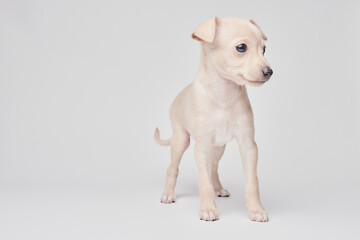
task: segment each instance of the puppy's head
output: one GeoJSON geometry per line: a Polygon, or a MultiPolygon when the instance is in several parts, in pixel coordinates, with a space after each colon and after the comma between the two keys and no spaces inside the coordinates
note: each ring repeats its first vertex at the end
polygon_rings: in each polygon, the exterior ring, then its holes
{"type": "Polygon", "coordinates": [[[269,80],[273,72],[268,63],[264,57],[266,36],[259,27],[253,20],[245,20],[237,18],[229,18],[219,19],[215,17],[206,21],[196,28],[191,37],[201,42],[203,47],[205,59],[205,64],[210,64],[220,76],[233,81],[240,85],[248,84],[249,85],[259,86],[269,80]]]}

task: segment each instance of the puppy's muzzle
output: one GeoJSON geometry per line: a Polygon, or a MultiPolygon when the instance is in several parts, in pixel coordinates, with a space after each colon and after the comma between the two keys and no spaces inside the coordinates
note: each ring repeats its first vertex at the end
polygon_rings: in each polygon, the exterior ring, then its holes
{"type": "Polygon", "coordinates": [[[270,67],[266,67],[262,69],[263,74],[266,80],[270,79],[271,75],[272,77],[273,71],[270,67]]]}

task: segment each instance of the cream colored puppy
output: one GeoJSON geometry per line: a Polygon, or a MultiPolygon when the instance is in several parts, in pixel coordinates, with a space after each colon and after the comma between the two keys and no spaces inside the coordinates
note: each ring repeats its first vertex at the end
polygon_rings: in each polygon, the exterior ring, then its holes
{"type": "Polygon", "coordinates": [[[171,162],[167,171],[166,186],[160,202],[167,203],[175,202],[174,190],[178,173],[178,167],[183,154],[189,145],[191,136],[195,141],[195,158],[199,174],[199,184],[201,205],[200,212],[200,219],[208,221],[218,220],[218,215],[215,202],[215,195],[222,197],[227,197],[231,194],[223,188],[218,175],[218,163],[224,152],[226,144],[234,138],[237,140],[241,154],[246,180],[246,203],[249,215],[252,221],[265,222],[269,220],[260,200],[257,173],[258,150],[254,138],[254,126],[252,109],[248,97],[245,85],[260,86],[270,79],[272,71],[264,57],[266,36],[253,20],[248,21],[237,18],[231,18],[219,19],[215,17],[206,21],[196,28],[192,35],[194,39],[200,41],[202,48],[199,71],[194,82],[189,85],[179,93],[172,104],[170,112],[173,131],[172,139],[161,140],[157,128],[155,132],[155,140],[162,145],[171,145],[171,162]]]}

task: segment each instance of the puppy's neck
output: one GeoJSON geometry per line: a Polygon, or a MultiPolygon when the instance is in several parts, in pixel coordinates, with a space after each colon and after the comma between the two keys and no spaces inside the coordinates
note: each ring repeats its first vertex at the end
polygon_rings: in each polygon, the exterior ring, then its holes
{"type": "Polygon", "coordinates": [[[239,85],[229,79],[227,79],[220,75],[216,70],[216,68],[210,60],[207,55],[206,50],[202,49],[200,61],[200,65],[198,73],[195,82],[203,88],[210,99],[220,106],[225,107],[229,105],[233,102],[239,99],[239,98],[247,88],[243,85],[239,85]]]}

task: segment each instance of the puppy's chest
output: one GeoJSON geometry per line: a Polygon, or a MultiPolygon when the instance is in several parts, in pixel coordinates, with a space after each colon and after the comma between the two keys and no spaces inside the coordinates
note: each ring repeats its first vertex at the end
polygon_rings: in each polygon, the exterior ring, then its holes
{"type": "Polygon", "coordinates": [[[214,146],[222,146],[224,145],[233,139],[234,135],[234,131],[236,126],[235,124],[235,120],[229,111],[217,111],[214,116],[213,123],[213,138],[212,138],[214,146]]]}

